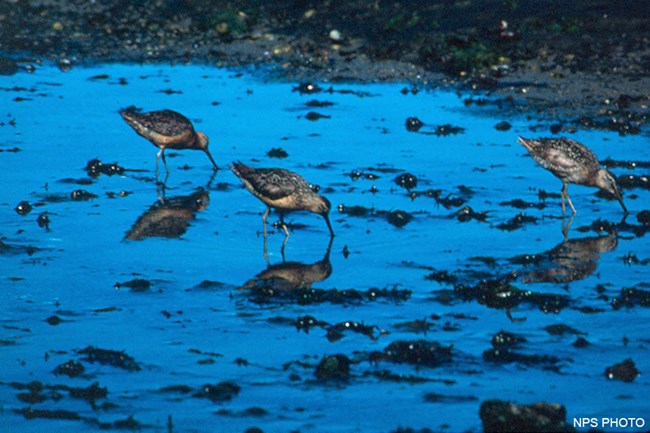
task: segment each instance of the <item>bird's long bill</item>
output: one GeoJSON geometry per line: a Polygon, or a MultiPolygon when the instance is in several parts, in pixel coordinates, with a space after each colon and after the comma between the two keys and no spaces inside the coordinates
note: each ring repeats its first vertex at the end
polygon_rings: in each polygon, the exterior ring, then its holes
{"type": "Polygon", "coordinates": [[[329,217],[327,213],[323,214],[322,215],[325,220],[330,232],[331,237],[334,237],[335,235],[330,222],[329,217]]]}
{"type": "Polygon", "coordinates": [[[628,211],[623,201],[623,199],[620,191],[617,189],[615,193],[615,197],[616,197],[625,213],[626,215],[628,212],[628,211]]]}
{"type": "Polygon", "coordinates": [[[205,152],[209,158],[213,165],[215,170],[219,169],[216,163],[210,153],[208,149],[204,149],[205,152]]]}

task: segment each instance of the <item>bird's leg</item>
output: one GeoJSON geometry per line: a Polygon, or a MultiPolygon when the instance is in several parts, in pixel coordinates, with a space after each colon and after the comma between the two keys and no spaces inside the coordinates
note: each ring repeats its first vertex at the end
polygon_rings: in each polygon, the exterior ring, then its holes
{"type": "Polygon", "coordinates": [[[164,150],[166,149],[162,148],[160,153],[162,157],[162,160],[164,164],[167,174],[168,177],[170,173],[170,170],[166,162],[166,158],[164,152],[164,150]]]}
{"type": "Polygon", "coordinates": [[[290,235],[286,224],[284,221],[284,214],[281,213],[280,218],[281,225],[285,233],[285,244],[286,242],[286,241],[290,235]]]}
{"type": "Polygon", "coordinates": [[[562,231],[564,238],[564,242],[568,241],[568,236],[570,228],[575,216],[575,212],[569,219],[568,223],[564,224],[564,219],[563,217],[562,224],[562,231]]]}
{"type": "Polygon", "coordinates": [[[569,205],[571,208],[574,216],[576,213],[576,211],[569,196],[568,191],[568,184],[565,183],[564,186],[563,190],[564,194],[565,195],[569,205]]]}
{"type": "Polygon", "coordinates": [[[561,201],[562,211],[563,217],[566,213],[565,202],[565,195],[567,187],[567,183],[563,183],[563,187],[561,191],[561,201]]]}
{"type": "Polygon", "coordinates": [[[288,236],[286,236],[283,242],[281,249],[282,262],[285,263],[286,263],[285,254],[285,248],[288,240],[288,236]]]}
{"type": "Polygon", "coordinates": [[[270,266],[270,262],[268,256],[268,255],[267,236],[265,234],[264,238],[263,247],[264,257],[266,262],[268,266],[270,266]]]}
{"type": "Polygon", "coordinates": [[[267,218],[270,212],[270,208],[268,206],[267,209],[264,214],[263,217],[263,228],[264,236],[266,239],[267,233],[267,218]]]}
{"type": "Polygon", "coordinates": [[[156,161],[156,165],[155,176],[157,180],[159,173],[159,165],[161,157],[163,154],[164,148],[161,148],[159,152],[157,154],[156,161]]]}

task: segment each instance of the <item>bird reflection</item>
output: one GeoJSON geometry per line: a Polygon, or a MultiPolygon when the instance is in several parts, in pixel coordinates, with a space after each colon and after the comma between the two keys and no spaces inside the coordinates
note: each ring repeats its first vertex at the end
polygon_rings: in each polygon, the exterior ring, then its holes
{"type": "Polygon", "coordinates": [[[326,280],[332,274],[332,267],[329,259],[333,238],[331,238],[324,256],[321,260],[312,264],[306,264],[299,262],[286,262],[283,257],[282,263],[274,265],[268,264],[267,268],[258,274],[243,285],[237,290],[242,290],[266,287],[271,287],[275,289],[284,290],[309,289],[315,283],[326,280]]]}
{"type": "Polygon", "coordinates": [[[207,190],[200,188],[194,193],[189,195],[166,198],[162,194],[158,199],[145,213],[141,215],[125,236],[125,239],[136,240],[140,240],[151,237],[156,237],[177,238],[183,235],[187,230],[190,221],[194,219],[196,213],[202,211],[208,207],[209,203],[209,194],[207,190]]]}
{"type": "Polygon", "coordinates": [[[586,278],[596,270],[601,254],[613,251],[618,245],[616,234],[610,233],[609,235],[576,239],[571,240],[566,238],[559,245],[548,251],[537,255],[516,257],[510,260],[517,263],[533,263],[533,270],[522,274],[522,282],[538,282],[565,283],[586,278]]]}

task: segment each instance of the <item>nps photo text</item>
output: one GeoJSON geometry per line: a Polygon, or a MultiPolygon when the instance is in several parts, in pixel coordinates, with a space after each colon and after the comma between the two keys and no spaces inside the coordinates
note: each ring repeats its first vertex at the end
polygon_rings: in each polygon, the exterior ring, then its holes
{"type": "Polygon", "coordinates": [[[577,418],[573,418],[573,428],[587,427],[596,428],[627,429],[634,429],[643,428],[646,424],[644,418],[628,417],[612,417],[614,418],[606,417],[599,418],[593,417],[581,417],[577,418]]]}

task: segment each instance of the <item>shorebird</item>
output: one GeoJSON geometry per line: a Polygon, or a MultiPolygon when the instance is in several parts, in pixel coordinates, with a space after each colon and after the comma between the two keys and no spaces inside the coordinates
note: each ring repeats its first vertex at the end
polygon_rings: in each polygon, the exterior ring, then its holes
{"type": "Polygon", "coordinates": [[[131,108],[120,110],[121,117],[140,135],[151,142],[161,150],[157,153],[156,166],[156,176],[158,176],[159,161],[162,157],[168,175],[170,171],[164,153],[165,149],[186,149],[201,150],[206,153],[213,165],[215,170],[219,169],[208,149],[208,138],[203,132],[196,132],[190,120],[182,114],[169,109],[147,112],[141,112],[131,108]]]}
{"type": "Polygon", "coordinates": [[[621,192],[617,185],[615,176],[607,170],[601,168],[598,159],[592,151],[579,142],[566,138],[550,138],[528,139],[519,136],[517,141],[526,148],[532,157],[539,165],[548,170],[560,179],[563,183],[561,194],[563,215],[566,211],[564,201],[566,200],[575,215],[576,211],[569,196],[567,188],[569,183],[598,187],[612,195],[618,200],[625,213],[629,213],[623,202],[621,192]]]}
{"type": "Polygon", "coordinates": [[[230,168],[241,181],[246,189],[268,206],[263,216],[264,232],[266,237],[266,220],[272,207],[281,212],[281,223],[287,237],[289,233],[283,218],[283,212],[303,210],[321,215],[325,219],[332,238],[334,233],[329,220],[329,213],[331,205],[328,199],[313,191],[310,184],[301,176],[291,171],[278,168],[262,168],[256,169],[239,162],[233,162],[230,168]]]}

